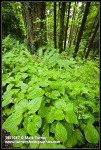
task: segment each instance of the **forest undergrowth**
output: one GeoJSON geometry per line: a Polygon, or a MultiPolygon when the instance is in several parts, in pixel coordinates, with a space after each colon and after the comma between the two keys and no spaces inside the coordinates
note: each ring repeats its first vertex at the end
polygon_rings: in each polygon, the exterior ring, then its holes
{"type": "Polygon", "coordinates": [[[31,55],[24,44],[19,44],[19,42],[8,37],[3,40],[2,47],[3,50],[2,55],[2,116],[5,120],[1,128],[9,132],[11,136],[23,136],[23,138],[13,139],[13,147],[18,148],[81,148],[94,148],[99,147],[99,67],[98,60],[84,59],[83,60],[79,57],[73,58],[68,56],[66,52],[61,54],[55,49],[50,46],[44,46],[38,49],[37,53],[35,55],[31,55]],[[38,141],[35,143],[30,143],[31,139],[26,139],[27,136],[30,137],[34,136],[34,141],[38,141]],[[18,141],[24,141],[19,143],[15,143],[18,141]],[[46,50],[44,53],[44,48],[46,50]],[[46,139],[41,139],[43,137],[46,139]],[[23,142],[27,141],[26,143],[23,142]]]}

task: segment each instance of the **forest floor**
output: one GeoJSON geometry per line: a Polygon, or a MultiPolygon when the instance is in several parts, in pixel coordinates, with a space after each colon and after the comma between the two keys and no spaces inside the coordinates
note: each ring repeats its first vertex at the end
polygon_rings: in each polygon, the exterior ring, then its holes
{"type": "Polygon", "coordinates": [[[4,130],[2,130],[2,148],[8,148],[6,149],[11,148],[12,148],[12,144],[10,143],[5,143],[5,136],[10,136],[10,134],[4,130]]]}
{"type": "MultiPolygon", "coordinates": [[[[5,131],[7,130],[2,129],[2,135],[1,148],[8,148],[6,149],[10,148],[8,149],[13,148],[11,143],[5,143],[5,136],[10,136],[10,133],[8,132],[5,131]]],[[[2,122],[4,122],[4,120],[6,119],[2,118],[2,122]]]]}

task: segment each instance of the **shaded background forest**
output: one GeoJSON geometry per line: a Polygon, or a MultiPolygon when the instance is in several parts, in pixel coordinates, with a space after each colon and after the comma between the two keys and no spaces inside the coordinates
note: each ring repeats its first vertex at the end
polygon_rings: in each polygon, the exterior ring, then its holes
{"type": "Polygon", "coordinates": [[[38,48],[43,46],[44,45],[50,45],[50,46],[58,49],[60,53],[62,52],[66,52],[66,54],[74,57],[79,56],[83,59],[84,58],[88,58],[89,55],[92,59],[99,55],[99,2],[33,2],[3,2],[2,5],[2,34],[3,38],[10,34],[13,37],[21,42],[25,42],[29,50],[32,54],[36,52],[38,48]]]}

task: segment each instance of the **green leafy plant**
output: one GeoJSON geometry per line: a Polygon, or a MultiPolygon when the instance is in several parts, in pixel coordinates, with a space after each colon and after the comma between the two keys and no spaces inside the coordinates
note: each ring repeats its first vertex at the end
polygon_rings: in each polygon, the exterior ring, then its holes
{"type": "MultiPolygon", "coordinates": [[[[14,143],[12,147],[25,148],[56,148],[91,147],[97,147],[99,142],[99,76],[99,70],[96,63],[89,60],[82,63],[79,59],[75,61],[73,58],[66,59],[62,56],[55,50],[48,47],[45,53],[42,52],[43,48],[39,49],[37,56],[38,56],[37,60],[32,56],[30,54],[23,45],[18,45],[18,50],[16,50],[16,44],[10,51],[3,54],[2,59],[2,108],[3,116],[5,120],[2,126],[3,130],[4,129],[11,134],[9,135],[23,136],[46,137],[46,141],[59,141],[59,143],[26,143],[14,143]],[[64,61],[65,63],[60,64],[64,61]]],[[[9,47],[7,46],[4,44],[5,47],[9,47]]]]}

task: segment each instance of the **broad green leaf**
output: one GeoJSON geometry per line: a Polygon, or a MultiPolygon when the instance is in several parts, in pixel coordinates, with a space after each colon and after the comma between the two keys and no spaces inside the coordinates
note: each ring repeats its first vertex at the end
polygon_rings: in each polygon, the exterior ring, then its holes
{"type": "Polygon", "coordinates": [[[9,116],[10,114],[14,112],[14,106],[12,106],[10,110],[10,108],[5,108],[7,109],[3,110],[3,114],[5,117],[5,115],[9,116]]]}
{"type": "Polygon", "coordinates": [[[27,97],[27,99],[33,99],[38,97],[42,97],[40,96],[44,95],[45,91],[40,88],[34,88],[34,90],[30,92],[29,93],[27,97]]]}
{"type": "Polygon", "coordinates": [[[72,132],[70,137],[67,138],[69,139],[67,139],[65,144],[66,148],[71,148],[75,146],[77,144],[78,140],[76,136],[75,131],[72,132]]]}
{"type": "Polygon", "coordinates": [[[2,74],[2,86],[5,86],[8,82],[7,83],[8,80],[8,76],[9,78],[8,74],[2,74]]]}
{"type": "Polygon", "coordinates": [[[55,121],[51,124],[50,129],[51,134],[52,133],[55,133],[56,126],[57,122],[55,121]]]}
{"type": "MultiPolygon", "coordinates": [[[[25,99],[25,95],[22,90],[17,94],[17,101],[19,101],[25,99]]],[[[14,101],[16,101],[15,98],[14,101]]]]}
{"type": "Polygon", "coordinates": [[[43,97],[38,97],[30,101],[28,105],[29,113],[34,113],[39,110],[40,106],[41,106],[42,98],[43,97]]]}
{"type": "Polygon", "coordinates": [[[20,80],[21,82],[22,74],[17,73],[15,76],[15,81],[17,85],[19,82],[20,80]]]}
{"type": "Polygon", "coordinates": [[[46,117],[50,109],[49,107],[40,107],[40,110],[39,108],[38,113],[41,117],[42,118],[46,117]]]}
{"type": "Polygon", "coordinates": [[[54,121],[54,117],[53,117],[55,109],[54,107],[50,107],[50,110],[47,114],[45,118],[47,122],[48,123],[52,123],[54,121]]]}
{"type": "Polygon", "coordinates": [[[84,123],[87,123],[85,124],[89,123],[93,124],[95,122],[95,118],[93,114],[89,113],[82,115],[83,117],[82,118],[84,119],[84,123]]]}
{"type": "Polygon", "coordinates": [[[42,87],[46,87],[51,84],[51,81],[45,80],[41,82],[38,84],[42,87]]]}
{"type": "Polygon", "coordinates": [[[22,84],[21,85],[21,89],[23,93],[25,93],[28,87],[28,85],[24,83],[22,84]]]}
{"type": "Polygon", "coordinates": [[[62,110],[60,109],[55,109],[53,117],[54,117],[54,120],[63,120],[64,119],[64,115],[62,110]]]}
{"type": "Polygon", "coordinates": [[[28,66],[26,66],[22,68],[21,67],[20,72],[24,72],[28,70],[28,66]]]}
{"type": "Polygon", "coordinates": [[[77,130],[76,128],[75,133],[77,140],[83,143],[84,143],[84,137],[80,130],[78,128],[77,130]]]}
{"type": "Polygon", "coordinates": [[[22,117],[22,113],[21,113],[17,111],[18,112],[13,113],[8,117],[4,123],[3,122],[2,128],[6,130],[6,131],[11,133],[16,132],[16,130],[19,128],[17,126],[21,123],[22,117]]]}
{"type": "Polygon", "coordinates": [[[16,83],[15,87],[21,87],[23,85],[23,81],[19,80],[21,81],[18,80],[17,85],[16,83]]]}
{"type": "Polygon", "coordinates": [[[70,134],[74,131],[74,127],[73,124],[71,124],[65,121],[66,122],[62,122],[63,126],[66,128],[68,135],[68,137],[72,135],[70,134]]]}
{"type": "Polygon", "coordinates": [[[86,114],[82,114],[82,119],[86,119],[90,118],[90,113],[84,113],[86,114]]]}
{"type": "Polygon", "coordinates": [[[42,124],[42,120],[40,116],[35,114],[33,115],[32,116],[32,121],[33,121],[35,126],[38,128],[40,128],[42,124]]]}
{"type": "Polygon", "coordinates": [[[55,144],[54,141],[55,140],[51,140],[49,141],[48,139],[49,143],[40,144],[40,147],[38,148],[42,148],[49,149],[47,148],[52,149],[58,149],[67,148],[63,145],[59,144],[55,144]],[[53,141],[53,143],[50,142],[53,141]]]}
{"type": "Polygon", "coordinates": [[[58,90],[54,90],[50,93],[45,93],[46,96],[52,99],[56,99],[60,96],[60,92],[58,90]]]}
{"type": "Polygon", "coordinates": [[[81,88],[75,87],[71,93],[71,95],[76,95],[80,94],[81,88]]]}
{"type": "Polygon", "coordinates": [[[31,148],[35,149],[39,147],[39,143],[33,143],[29,144],[29,147],[27,148],[31,148]]]}
{"type": "Polygon", "coordinates": [[[65,107],[66,109],[66,104],[65,100],[61,99],[57,100],[56,100],[54,105],[56,108],[60,108],[64,110],[65,107]]]}
{"type": "Polygon", "coordinates": [[[46,148],[47,149],[47,148],[54,148],[54,138],[53,137],[46,137],[46,141],[45,140],[41,141],[42,143],[41,142],[39,148],[46,148]],[[53,143],[52,143],[53,140],[53,143]],[[46,142],[47,141],[47,142],[46,142]]]}
{"type": "Polygon", "coordinates": [[[76,114],[75,115],[74,111],[67,111],[65,116],[65,120],[69,123],[78,124],[78,122],[76,114]]]}
{"type": "Polygon", "coordinates": [[[23,73],[22,76],[23,80],[24,79],[29,76],[28,75],[27,73],[23,73]]]}
{"type": "Polygon", "coordinates": [[[12,96],[13,92],[11,91],[7,91],[3,94],[2,99],[3,97],[2,107],[4,107],[8,105],[8,103],[9,105],[11,101],[12,103],[12,96]]]}
{"type": "Polygon", "coordinates": [[[62,85],[62,84],[60,80],[58,80],[59,76],[59,72],[56,73],[58,74],[54,73],[54,77],[53,78],[55,77],[57,81],[51,81],[50,88],[53,90],[57,89],[57,91],[58,89],[60,93],[60,89],[62,85]]]}
{"type": "Polygon", "coordinates": [[[6,89],[8,91],[10,91],[14,85],[14,83],[13,85],[12,83],[8,85],[6,89]]]}
{"type": "Polygon", "coordinates": [[[80,127],[83,132],[86,130],[86,125],[83,123],[82,124],[81,122],[80,127]]]}
{"type": "Polygon", "coordinates": [[[24,112],[27,110],[28,104],[28,100],[24,99],[25,100],[22,100],[18,103],[15,104],[15,111],[19,111],[23,113],[24,112]]]}
{"type": "Polygon", "coordinates": [[[73,103],[67,101],[66,107],[65,109],[66,113],[68,111],[73,111],[73,103]]]}
{"type": "Polygon", "coordinates": [[[38,130],[41,126],[42,122],[41,117],[37,115],[33,115],[33,117],[32,121],[29,122],[27,128],[27,130],[28,134],[34,136],[35,134],[35,132],[36,134],[38,130]]]}
{"type": "Polygon", "coordinates": [[[13,94],[17,94],[18,93],[20,89],[15,89],[13,88],[12,90],[13,94]]]}
{"type": "Polygon", "coordinates": [[[20,69],[20,66],[16,66],[13,70],[13,72],[17,72],[20,71],[21,67],[20,69]]]}
{"type": "Polygon", "coordinates": [[[89,100],[88,106],[89,106],[93,109],[93,113],[96,112],[96,106],[94,102],[90,101],[89,100]]]}
{"type": "Polygon", "coordinates": [[[72,82],[68,81],[66,84],[67,88],[69,88],[71,91],[73,88],[72,82]]]}
{"type": "Polygon", "coordinates": [[[26,132],[27,128],[27,127],[29,123],[31,120],[32,119],[28,116],[27,115],[24,119],[23,123],[22,123],[25,130],[26,132]]]}
{"type": "Polygon", "coordinates": [[[88,93],[88,89],[84,87],[82,89],[82,93],[88,93]]]}
{"type": "Polygon", "coordinates": [[[55,137],[55,138],[61,142],[65,142],[67,138],[67,132],[64,126],[59,122],[56,124],[55,137]]]}
{"type": "Polygon", "coordinates": [[[13,147],[16,147],[14,148],[19,147],[20,147],[24,144],[21,142],[20,141],[24,141],[25,141],[25,137],[27,134],[27,132],[22,128],[20,129],[16,132],[14,136],[16,136],[20,137],[14,140],[15,143],[13,143],[13,147]],[[16,143],[16,141],[19,141],[19,142],[20,143],[16,143]]]}
{"type": "Polygon", "coordinates": [[[65,94],[65,87],[63,86],[59,86],[61,87],[58,87],[59,92],[63,95],[65,94]]]}
{"type": "Polygon", "coordinates": [[[89,143],[92,143],[97,144],[99,140],[99,134],[97,130],[95,128],[91,123],[88,123],[86,127],[86,130],[84,132],[86,139],[89,143]]]}
{"type": "Polygon", "coordinates": [[[12,83],[10,82],[14,81],[14,77],[9,77],[7,81],[7,83],[12,83]]]}
{"type": "Polygon", "coordinates": [[[43,133],[42,136],[47,137],[49,137],[49,126],[46,128],[45,128],[43,133]]]}
{"type": "MultiPolygon", "coordinates": [[[[48,149],[52,148],[53,143],[49,143],[51,142],[47,143],[45,141],[41,141],[41,142],[38,148],[41,149],[48,149]]],[[[49,141],[49,140],[48,139],[48,141],[49,141]]]]}

